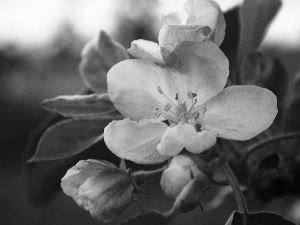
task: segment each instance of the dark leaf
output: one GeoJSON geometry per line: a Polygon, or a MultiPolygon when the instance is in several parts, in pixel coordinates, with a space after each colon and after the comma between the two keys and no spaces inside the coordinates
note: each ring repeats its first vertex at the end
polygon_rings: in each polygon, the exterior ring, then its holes
{"type": "Polygon", "coordinates": [[[50,99],[45,100],[42,104],[44,108],[50,111],[67,117],[95,119],[96,118],[110,118],[112,119],[117,116],[121,116],[115,108],[109,97],[107,93],[102,94],[80,95],[64,96],[60,96],[50,99]]]}
{"type": "Polygon", "coordinates": [[[149,213],[140,215],[135,218],[132,218],[127,221],[122,223],[121,225],[165,225],[169,224],[172,218],[173,217],[167,217],[162,214],[158,212],[151,212],[149,213]]]}
{"type": "Polygon", "coordinates": [[[300,85],[300,74],[299,72],[296,76],[295,80],[294,80],[290,83],[292,84],[291,93],[291,100],[289,105],[287,111],[285,118],[284,130],[287,131],[300,131],[300,85]]]}
{"type": "Polygon", "coordinates": [[[268,156],[262,160],[260,164],[258,169],[261,170],[277,169],[281,166],[283,158],[281,155],[277,154],[272,154],[268,156]]]}
{"type": "Polygon", "coordinates": [[[94,120],[74,119],[70,120],[67,120],[54,125],[45,131],[38,144],[36,153],[28,162],[61,159],[66,158],[77,154],[83,151],[90,146],[98,141],[102,140],[103,136],[103,130],[108,124],[112,120],[94,120]]]}
{"type": "MultiPolygon", "coordinates": [[[[289,220],[277,214],[269,212],[256,212],[258,213],[253,213],[247,214],[247,225],[293,225],[297,225],[296,224],[289,220]]],[[[230,217],[226,223],[225,225],[244,225],[243,222],[243,214],[239,212],[235,211],[230,217]]]]}
{"type": "Polygon", "coordinates": [[[239,59],[241,62],[244,58],[246,56],[254,51],[256,51],[260,44],[263,39],[269,24],[276,14],[279,9],[281,5],[281,0],[245,0],[240,10],[240,21],[241,25],[240,38],[239,55],[239,59]]]}
{"type": "Polygon", "coordinates": [[[236,64],[237,52],[239,40],[239,30],[240,32],[239,25],[239,12],[237,7],[226,12],[224,16],[225,17],[226,25],[226,34],[224,39],[220,47],[222,51],[223,51],[229,60],[229,69],[230,73],[229,77],[231,81],[235,81],[236,80],[235,75],[236,64]]]}
{"type": "Polygon", "coordinates": [[[260,154],[262,151],[260,152],[255,152],[248,157],[247,162],[247,169],[249,173],[253,175],[256,174],[261,174],[268,170],[274,170],[281,171],[285,166],[284,158],[283,157],[280,153],[275,153],[277,152],[270,151],[270,153],[260,154]]]}

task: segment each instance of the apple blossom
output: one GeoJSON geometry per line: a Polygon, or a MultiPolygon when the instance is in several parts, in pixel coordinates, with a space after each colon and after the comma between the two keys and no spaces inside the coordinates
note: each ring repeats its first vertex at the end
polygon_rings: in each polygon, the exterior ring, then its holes
{"type": "Polygon", "coordinates": [[[109,149],[119,157],[143,164],[150,164],[164,162],[167,158],[177,155],[184,149],[194,154],[198,154],[210,148],[216,143],[217,137],[233,140],[248,140],[259,134],[271,125],[277,113],[277,98],[270,90],[254,86],[233,86],[225,88],[229,72],[229,64],[227,58],[217,45],[210,41],[199,42],[195,41],[184,41],[178,45],[170,55],[163,68],[150,60],[140,59],[126,60],[115,65],[108,73],[107,78],[109,95],[116,108],[125,116],[129,118],[121,121],[113,121],[104,129],[104,139],[109,149]]]}

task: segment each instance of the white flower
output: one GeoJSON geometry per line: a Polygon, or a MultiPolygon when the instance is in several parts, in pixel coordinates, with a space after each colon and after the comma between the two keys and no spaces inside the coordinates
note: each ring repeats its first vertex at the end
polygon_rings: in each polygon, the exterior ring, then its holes
{"type": "Polygon", "coordinates": [[[200,41],[209,40],[220,46],[224,38],[226,23],[222,12],[218,4],[212,0],[187,0],[184,7],[188,14],[187,18],[183,19],[173,13],[164,17],[164,23],[160,31],[158,39],[158,44],[154,42],[145,40],[137,40],[132,42],[131,47],[128,51],[134,57],[142,59],[149,59],[157,63],[163,64],[167,61],[170,54],[176,47],[179,44],[184,41],[200,41]]]}
{"type": "Polygon", "coordinates": [[[114,105],[124,116],[130,118],[120,121],[114,121],[105,128],[104,139],[109,149],[115,154],[121,158],[144,164],[159,163],[180,153],[184,147],[187,151],[197,154],[207,150],[215,144],[217,137],[235,140],[248,140],[255,136],[269,127],[277,114],[277,98],[270,90],[254,86],[234,86],[225,88],[229,72],[228,60],[221,50],[212,41],[194,42],[181,42],[169,56],[165,67],[159,66],[152,61],[143,59],[126,60],[115,65],[107,74],[108,92],[114,105]]]}

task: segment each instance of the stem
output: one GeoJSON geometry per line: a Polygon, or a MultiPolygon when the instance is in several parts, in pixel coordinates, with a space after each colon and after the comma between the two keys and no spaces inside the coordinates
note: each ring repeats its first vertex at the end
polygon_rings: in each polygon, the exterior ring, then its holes
{"type": "Polygon", "coordinates": [[[237,204],[240,212],[243,213],[243,224],[246,225],[247,223],[247,213],[248,213],[247,209],[247,205],[241,190],[237,180],[227,161],[225,161],[221,166],[225,174],[229,181],[236,199],[237,204]]]}
{"type": "Polygon", "coordinates": [[[283,134],[273,137],[267,140],[251,146],[247,149],[247,154],[245,155],[245,159],[251,154],[256,151],[272,143],[283,140],[287,139],[300,138],[300,132],[290,132],[292,133],[283,134]]]}
{"type": "Polygon", "coordinates": [[[167,167],[168,166],[162,166],[164,167],[151,171],[138,171],[133,173],[132,176],[138,185],[141,185],[147,182],[160,176],[162,173],[167,167]]]}

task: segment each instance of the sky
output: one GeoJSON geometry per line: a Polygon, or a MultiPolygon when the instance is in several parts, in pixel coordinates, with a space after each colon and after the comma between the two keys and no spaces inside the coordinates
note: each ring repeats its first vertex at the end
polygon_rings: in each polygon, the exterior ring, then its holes
{"type": "MultiPolygon", "coordinates": [[[[80,35],[87,40],[92,38],[97,35],[100,29],[107,31],[109,33],[113,31],[116,15],[123,9],[119,5],[120,2],[125,0],[86,0],[82,1],[70,0],[0,0],[0,47],[7,44],[15,44],[21,48],[43,47],[50,43],[60,30],[63,23],[71,24],[80,35]]],[[[282,46],[289,49],[300,49],[300,0],[283,0],[283,6],[278,14],[276,19],[270,28],[265,41],[266,45],[275,45],[282,46]]],[[[169,11],[174,11],[182,5],[185,0],[158,0],[162,4],[158,13],[166,13],[169,11]]],[[[237,4],[241,3],[243,0],[217,0],[220,4],[222,10],[226,10],[237,4]]]]}

